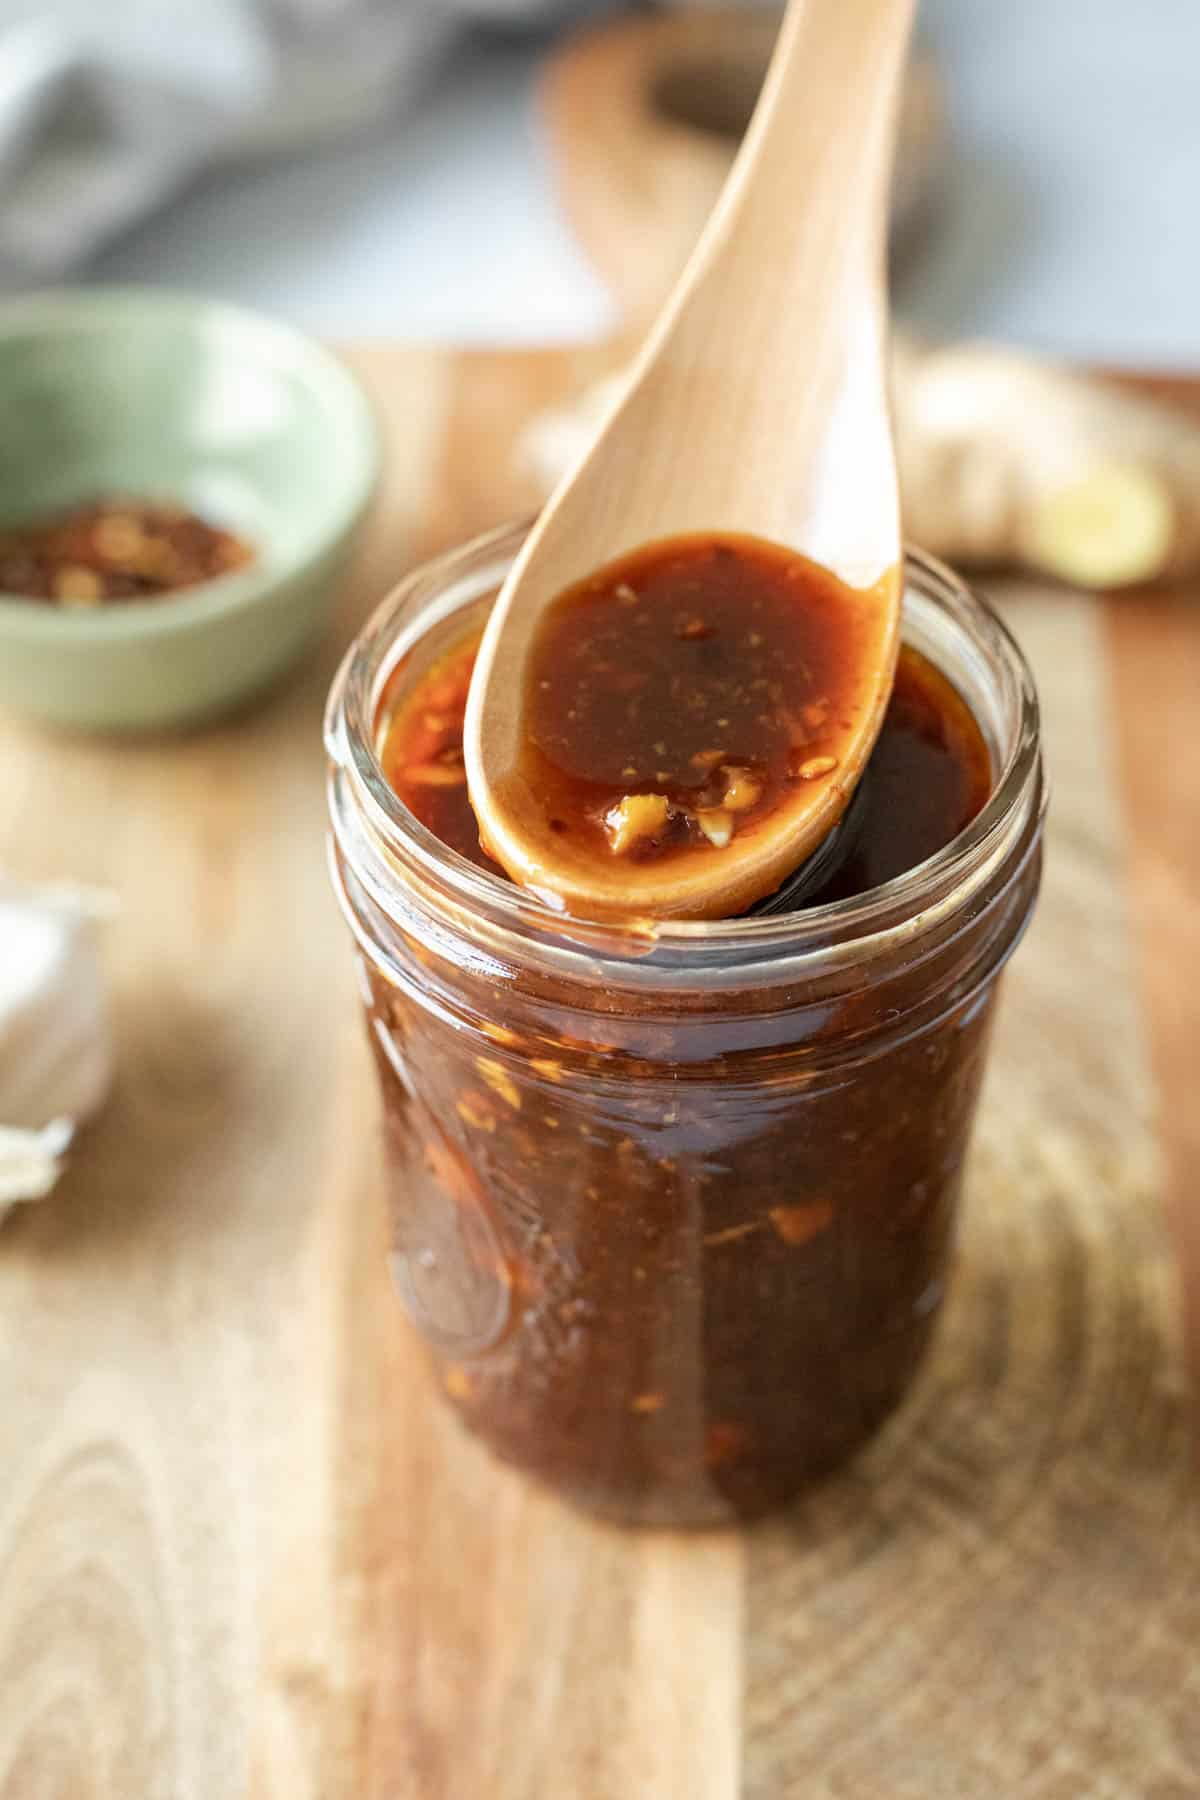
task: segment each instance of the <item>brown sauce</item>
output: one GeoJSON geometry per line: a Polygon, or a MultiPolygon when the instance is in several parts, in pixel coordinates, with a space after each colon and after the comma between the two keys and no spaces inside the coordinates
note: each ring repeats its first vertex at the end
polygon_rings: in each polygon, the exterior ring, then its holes
{"type": "Polygon", "coordinates": [[[862,669],[876,596],[848,588],[827,570],[781,547],[752,537],[708,534],[673,538],[641,548],[571,587],[548,610],[533,646],[525,705],[524,779],[551,829],[591,854],[657,861],[718,851],[775,813],[803,785],[835,778],[846,742],[874,701],[862,669]]]}
{"type": "MultiPolygon", "coordinates": [[[[407,980],[368,969],[370,1034],[383,1096],[394,1263],[407,1306],[431,1340],[445,1394],[467,1423],[500,1455],[589,1507],[625,1519],[705,1524],[762,1512],[856,1451],[900,1401],[929,1342],[945,1282],[966,1147],[984,1061],[995,974],[1028,911],[1038,874],[1029,858],[1011,895],[999,891],[920,959],[900,950],[863,985],[722,992],[711,1007],[674,1012],[659,993],[596,995],[544,971],[498,983],[491,967],[438,945],[400,944],[407,980]]],[[[971,822],[993,782],[988,750],[974,717],[951,683],[913,648],[903,648],[883,729],[845,824],[837,861],[805,904],[860,894],[926,859],[971,822]]],[[[387,780],[418,820],[453,850],[491,872],[470,806],[462,754],[463,715],[481,628],[476,626],[420,675],[401,663],[384,695],[375,735],[387,780]]],[[[767,771],[782,764],[774,738],[752,741],[767,771]]]]}
{"type": "MultiPolygon", "coordinates": [[[[902,648],[886,719],[846,824],[847,840],[825,882],[804,897],[807,905],[858,895],[905,872],[938,851],[971,822],[986,800],[993,780],[988,750],[972,713],[947,679],[917,650],[902,648]]],[[[463,715],[480,633],[474,632],[442,658],[382,725],[382,765],[390,785],[418,820],[453,850],[483,868],[502,873],[482,849],[468,794],[462,751],[463,715]]]]}

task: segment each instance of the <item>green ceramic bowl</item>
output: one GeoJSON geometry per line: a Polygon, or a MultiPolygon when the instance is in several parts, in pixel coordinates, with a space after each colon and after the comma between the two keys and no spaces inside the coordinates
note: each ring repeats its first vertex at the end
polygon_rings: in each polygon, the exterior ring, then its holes
{"type": "Polygon", "coordinates": [[[0,704],[53,723],[97,730],[143,730],[190,722],[227,709],[276,679],[319,634],[378,473],[378,447],[373,417],[358,385],[334,356],[289,327],[224,304],[153,290],[92,290],[42,295],[0,305],[0,523],[10,523],[113,492],[175,500],[250,540],[259,554],[253,566],[173,596],[76,612],[0,594],[0,704]]]}

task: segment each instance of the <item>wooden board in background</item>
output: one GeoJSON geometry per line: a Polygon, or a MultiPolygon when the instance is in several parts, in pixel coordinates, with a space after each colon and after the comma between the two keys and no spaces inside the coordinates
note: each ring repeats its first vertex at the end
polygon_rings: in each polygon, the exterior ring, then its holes
{"type": "MultiPolygon", "coordinates": [[[[756,100],[778,32],[780,9],[706,6],[620,15],[581,27],[548,54],[538,85],[539,112],[562,209],[586,253],[627,319],[646,323],[655,315],[700,234],[728,172],[756,100]]],[[[892,185],[890,247],[894,266],[922,237],[938,188],[946,153],[946,117],[940,72],[928,48],[917,45],[910,59],[897,125],[897,161],[892,185]]]]}
{"type": "Polygon", "coordinates": [[[601,353],[461,355],[376,349],[355,358],[383,405],[392,455],[387,487],[335,637],[295,685],[246,718],[180,741],[106,746],[1,726],[0,854],[17,872],[105,882],[123,899],[108,945],[120,1026],[120,1088],[58,1194],[0,1229],[0,1800],[584,1800],[1015,1795],[1177,1800],[1200,1789],[1194,1645],[1200,1633],[1200,1529],[1174,1289],[1179,1274],[1200,1295],[1200,1230],[1191,1182],[1198,935],[1193,722],[1200,614],[1180,600],[1109,603],[1019,588],[1003,596],[1042,680],[1055,791],[1047,885],[1038,921],[1012,969],[974,1168],[956,1288],[931,1368],[907,1413],[851,1473],[747,1536],[624,1535],[576,1517],[488,1461],[436,1407],[387,1280],[370,1085],[345,934],[325,885],[319,720],[338,650],[374,598],[412,560],[530,503],[510,464],[519,422],[600,367],[601,353]],[[1177,1172],[1172,1239],[1158,1213],[1163,1157],[1177,1172]],[[1155,1125],[1151,1070],[1167,1103],[1155,1125]]]}

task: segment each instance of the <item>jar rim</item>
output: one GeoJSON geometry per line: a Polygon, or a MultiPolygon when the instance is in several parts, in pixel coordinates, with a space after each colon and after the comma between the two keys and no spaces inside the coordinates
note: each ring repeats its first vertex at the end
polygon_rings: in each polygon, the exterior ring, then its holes
{"type": "Polygon", "coordinates": [[[387,781],[377,748],[376,717],[383,686],[397,663],[435,621],[498,584],[532,523],[526,520],[497,527],[421,565],[390,590],[351,646],[331,687],[324,736],[331,766],[331,808],[338,840],[346,849],[347,801],[367,830],[354,833],[353,868],[385,910],[399,873],[403,889],[442,910],[490,952],[586,972],[593,982],[611,971],[624,982],[710,979],[726,971],[744,981],[753,965],[770,964],[772,978],[820,971],[893,950],[963,903],[965,890],[984,887],[1028,827],[1039,827],[1046,799],[1041,773],[1039,705],[1032,674],[1018,643],[993,606],[936,558],[909,546],[904,555],[904,587],[955,612],[990,658],[1011,720],[1005,753],[988,799],[969,825],[941,849],[911,869],[864,893],[782,914],[707,921],[587,921],[557,910],[540,897],[471,863],[441,841],[412,815],[387,781]],[[424,592],[428,598],[418,617],[404,629],[398,615],[424,592]]]}

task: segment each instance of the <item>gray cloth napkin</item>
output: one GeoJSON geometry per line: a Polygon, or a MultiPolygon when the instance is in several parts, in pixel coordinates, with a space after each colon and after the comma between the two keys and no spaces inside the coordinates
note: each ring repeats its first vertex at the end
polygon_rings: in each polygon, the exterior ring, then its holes
{"type": "Polygon", "coordinates": [[[403,104],[468,20],[484,18],[536,19],[571,7],[560,0],[0,0],[0,285],[10,289],[55,279],[168,198],[197,173],[225,159],[291,149],[370,122],[403,104]]]}

